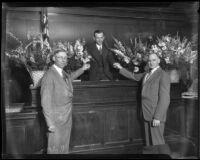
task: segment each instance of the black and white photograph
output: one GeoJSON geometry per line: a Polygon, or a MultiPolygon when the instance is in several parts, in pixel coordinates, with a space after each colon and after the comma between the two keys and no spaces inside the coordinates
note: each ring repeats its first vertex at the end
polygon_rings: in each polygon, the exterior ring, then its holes
{"type": "Polygon", "coordinates": [[[151,159],[200,159],[200,112],[198,95],[199,91],[199,75],[200,29],[200,12],[199,1],[168,1],[158,2],[154,1],[118,2],[61,2],[2,2],[1,59],[1,95],[2,159],[14,158],[19,159],[31,158],[42,159],[52,158],[61,159],[140,159],[144,158],[151,159]]]}

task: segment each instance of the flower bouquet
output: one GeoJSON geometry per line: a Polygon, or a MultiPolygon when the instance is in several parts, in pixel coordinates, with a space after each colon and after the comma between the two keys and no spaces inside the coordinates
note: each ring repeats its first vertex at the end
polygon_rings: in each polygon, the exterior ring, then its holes
{"type": "Polygon", "coordinates": [[[192,51],[192,46],[190,41],[185,37],[181,40],[181,39],[177,32],[177,35],[173,37],[169,35],[163,36],[161,38],[157,37],[157,44],[151,46],[150,52],[156,53],[161,59],[161,62],[164,62],[160,65],[166,70],[170,70],[174,68],[178,70],[179,70],[179,74],[185,84],[186,82],[190,77],[189,72],[191,64],[197,59],[197,51],[192,51]]]}
{"type": "Polygon", "coordinates": [[[38,37],[34,37],[32,41],[25,47],[26,51],[26,54],[27,64],[30,66],[31,70],[46,70],[48,67],[49,62],[50,64],[50,57],[52,50],[50,45],[46,38],[43,42],[43,40],[41,35],[36,36],[38,37]]]}
{"type": "Polygon", "coordinates": [[[7,48],[5,53],[8,58],[9,62],[10,63],[19,66],[25,66],[26,69],[29,73],[33,81],[33,85],[30,87],[34,88],[38,87],[41,79],[43,75],[45,70],[48,68],[48,64],[50,63],[50,58],[51,48],[47,40],[43,41],[41,35],[39,34],[38,36],[34,36],[32,41],[28,44],[26,45],[21,42],[15,35],[10,32],[7,33],[7,34],[10,40],[14,40],[18,45],[11,48],[7,48]]]}
{"type": "Polygon", "coordinates": [[[162,36],[160,39],[158,36],[157,41],[158,39],[157,44],[153,45],[152,46],[150,52],[152,52],[156,53],[164,60],[166,64],[169,64],[178,67],[180,67],[181,62],[182,63],[193,63],[193,62],[197,55],[197,52],[192,50],[191,42],[186,38],[184,37],[181,42],[181,40],[177,33],[177,35],[174,37],[169,36],[171,35],[162,36]]]}
{"type": "Polygon", "coordinates": [[[82,67],[83,64],[86,63],[90,62],[90,59],[93,58],[89,55],[85,46],[85,40],[83,39],[77,39],[74,44],[74,46],[72,42],[66,41],[63,44],[61,41],[56,44],[55,42],[54,45],[56,49],[60,48],[65,50],[67,54],[68,58],[68,63],[66,67],[65,68],[66,71],[72,71],[76,70],[81,67],[82,67]]]}
{"type": "Polygon", "coordinates": [[[111,48],[110,50],[115,54],[118,60],[121,64],[121,65],[129,70],[130,70],[136,73],[141,72],[143,72],[144,64],[146,60],[146,45],[144,45],[140,39],[139,37],[139,43],[135,37],[135,45],[130,37],[130,45],[122,44],[122,42],[118,40],[114,37],[113,36],[114,43],[115,41],[114,46],[116,48],[111,48]]]}

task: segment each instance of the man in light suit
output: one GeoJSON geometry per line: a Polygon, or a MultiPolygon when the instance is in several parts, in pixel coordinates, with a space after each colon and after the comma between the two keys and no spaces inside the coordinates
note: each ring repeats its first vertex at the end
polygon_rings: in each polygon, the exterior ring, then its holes
{"type": "Polygon", "coordinates": [[[41,87],[41,103],[43,110],[44,115],[46,120],[49,132],[48,135],[48,143],[47,154],[67,154],[69,151],[69,146],[70,138],[72,123],[72,106],[73,90],[72,81],[81,75],[85,70],[89,69],[90,65],[85,63],[82,68],[79,69],[71,74],[67,74],[63,69],[67,62],[67,53],[63,50],[55,50],[53,57],[54,64],[50,68],[45,74],[42,80],[41,87]]]}
{"type": "Polygon", "coordinates": [[[170,154],[169,146],[165,145],[164,134],[164,129],[167,115],[167,111],[170,103],[170,80],[169,76],[166,72],[161,69],[159,65],[160,61],[159,57],[154,53],[151,53],[148,60],[149,70],[148,72],[139,74],[135,74],[130,72],[124,68],[118,63],[114,63],[114,67],[119,69],[119,73],[127,77],[128,78],[139,81],[140,79],[144,80],[142,82],[142,86],[141,99],[144,127],[145,131],[145,135],[146,147],[144,147],[143,153],[147,153],[152,154],[156,153],[161,154],[170,154]],[[152,151],[149,150],[151,147],[152,151]]]}
{"type": "Polygon", "coordinates": [[[97,31],[94,31],[94,35],[93,40],[94,38],[94,43],[88,45],[88,52],[92,57],[92,59],[90,63],[91,66],[89,72],[89,80],[93,81],[104,80],[112,80],[113,78],[112,71],[113,63],[115,62],[114,58],[112,54],[109,50],[107,46],[105,45],[104,40],[105,39],[103,31],[99,30],[95,30],[97,31]]]}

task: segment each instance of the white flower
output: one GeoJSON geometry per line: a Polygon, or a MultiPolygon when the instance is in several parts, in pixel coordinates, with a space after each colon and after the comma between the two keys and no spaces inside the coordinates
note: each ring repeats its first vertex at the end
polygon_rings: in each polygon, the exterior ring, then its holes
{"type": "Polygon", "coordinates": [[[169,57],[167,57],[166,56],[165,61],[168,65],[170,62],[170,61],[169,57]]]}
{"type": "Polygon", "coordinates": [[[158,49],[157,45],[152,45],[152,49],[154,52],[158,52],[159,48],[158,49]]]}
{"type": "Polygon", "coordinates": [[[82,57],[84,53],[82,52],[77,52],[77,55],[78,57],[82,57]]]}
{"type": "Polygon", "coordinates": [[[81,40],[76,40],[74,47],[74,50],[77,52],[83,52],[83,47],[80,41],[81,40]]]}
{"type": "Polygon", "coordinates": [[[140,63],[137,61],[133,61],[134,66],[135,65],[138,65],[140,63]]]}
{"type": "Polygon", "coordinates": [[[34,57],[31,56],[30,59],[30,61],[35,63],[35,61],[34,57]]]}
{"type": "Polygon", "coordinates": [[[161,46],[165,46],[167,45],[163,42],[159,42],[158,45],[161,46]]]}
{"type": "Polygon", "coordinates": [[[184,53],[185,49],[181,49],[180,52],[182,55],[184,53]]]}
{"type": "Polygon", "coordinates": [[[159,51],[157,52],[159,57],[162,57],[162,53],[163,52],[159,51]]]}
{"type": "Polygon", "coordinates": [[[167,49],[165,45],[163,48],[162,46],[162,50],[166,50],[167,49]]]}
{"type": "Polygon", "coordinates": [[[170,37],[169,36],[165,36],[164,38],[168,43],[170,41],[170,37]]]}
{"type": "Polygon", "coordinates": [[[172,45],[170,49],[174,51],[175,47],[174,49],[174,45],[173,47],[172,45]]]}
{"type": "Polygon", "coordinates": [[[134,71],[135,73],[139,71],[139,67],[135,66],[134,69],[134,71]]]}
{"type": "Polygon", "coordinates": [[[82,62],[85,63],[90,62],[90,58],[88,57],[84,58],[81,58],[82,62]]]}
{"type": "Polygon", "coordinates": [[[83,52],[83,46],[82,45],[78,45],[77,48],[78,53],[79,52],[83,52]]]}
{"type": "Polygon", "coordinates": [[[136,57],[141,58],[142,58],[142,56],[139,52],[138,54],[137,52],[136,57]]]}
{"type": "Polygon", "coordinates": [[[130,62],[130,58],[126,56],[124,57],[124,61],[128,64],[130,62]]]}

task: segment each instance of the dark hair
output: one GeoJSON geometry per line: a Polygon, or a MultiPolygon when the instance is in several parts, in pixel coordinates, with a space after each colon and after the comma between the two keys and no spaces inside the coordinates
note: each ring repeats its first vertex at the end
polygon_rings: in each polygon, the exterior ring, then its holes
{"type": "Polygon", "coordinates": [[[95,30],[94,33],[94,37],[96,33],[98,34],[103,33],[103,34],[105,33],[101,30],[95,30]]]}

